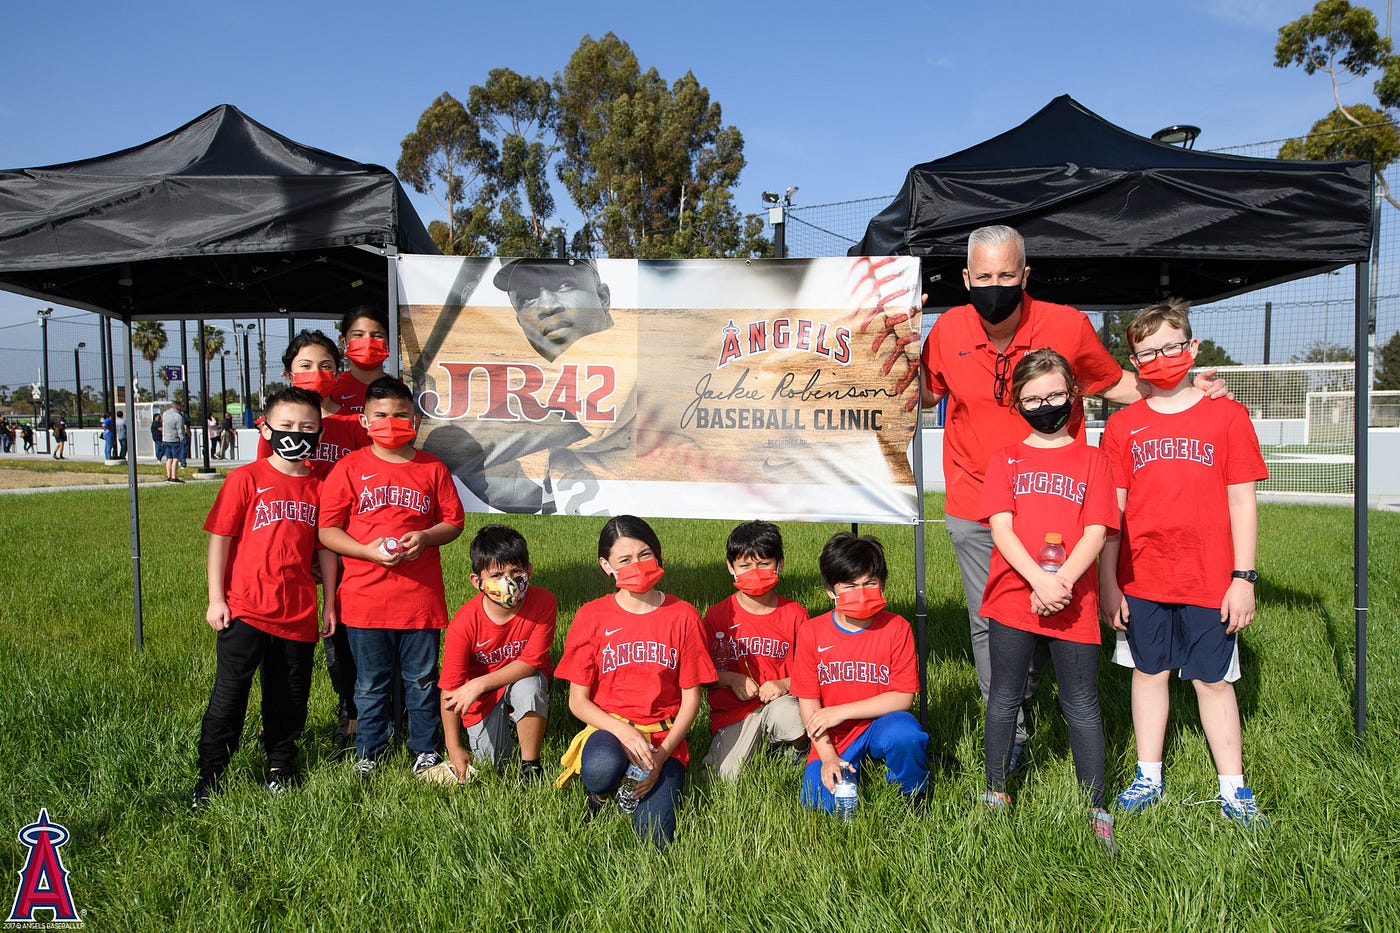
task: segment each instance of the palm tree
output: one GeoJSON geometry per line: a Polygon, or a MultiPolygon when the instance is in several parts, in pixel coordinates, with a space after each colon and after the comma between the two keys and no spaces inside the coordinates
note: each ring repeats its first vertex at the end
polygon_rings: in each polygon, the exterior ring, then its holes
{"type": "Polygon", "coordinates": [[[150,364],[152,397],[154,400],[156,383],[155,362],[168,343],[168,338],[163,326],[159,321],[139,321],[133,331],[132,342],[134,347],[139,350],[142,356],[150,364]]]}

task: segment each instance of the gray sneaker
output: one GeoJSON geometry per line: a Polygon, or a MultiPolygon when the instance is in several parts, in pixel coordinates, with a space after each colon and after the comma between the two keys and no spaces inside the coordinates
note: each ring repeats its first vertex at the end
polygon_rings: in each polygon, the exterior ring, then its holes
{"type": "Polygon", "coordinates": [[[436,752],[423,752],[418,754],[412,766],[412,773],[417,775],[429,769],[441,764],[443,760],[436,752]]]}
{"type": "Polygon", "coordinates": [[[352,768],[353,773],[362,777],[369,776],[377,767],[377,759],[366,757],[356,761],[352,768]]]}

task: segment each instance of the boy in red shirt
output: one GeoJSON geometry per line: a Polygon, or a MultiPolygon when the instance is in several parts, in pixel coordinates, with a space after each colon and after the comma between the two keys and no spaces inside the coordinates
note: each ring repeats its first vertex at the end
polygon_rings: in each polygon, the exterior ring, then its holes
{"type": "Polygon", "coordinates": [[[411,393],[403,381],[386,376],[368,386],[362,421],[372,445],[349,453],[337,463],[323,489],[319,522],[321,542],[344,557],[344,574],[339,591],[340,611],[357,671],[355,702],[359,716],[355,738],[357,774],[371,774],[389,741],[390,676],[396,659],[401,671],[408,722],[408,749],[416,755],[412,768],[416,775],[440,763],[436,677],[440,631],[448,625],[439,548],[460,536],[465,519],[451,476],[439,459],[412,447],[417,425],[411,393]]]}
{"type": "MultiPolygon", "coordinates": [[[[313,475],[324,482],[336,462],[351,451],[369,445],[369,438],[357,415],[345,410],[331,398],[336,389],[336,377],[341,365],[341,351],[337,344],[320,331],[302,330],[291,342],[282,357],[284,372],[291,385],[314,392],[320,397],[321,431],[318,443],[306,462],[313,475]]],[[[341,736],[348,741],[353,738],[357,717],[354,702],[355,669],[344,626],[340,626],[324,642],[327,671],[338,698],[338,725],[341,736]]],[[[259,460],[272,454],[272,445],[260,435],[256,455],[259,460]]]]}
{"type": "Polygon", "coordinates": [[[331,400],[348,414],[358,414],[364,411],[367,387],[386,374],[382,364],[389,357],[388,338],[388,314],[384,307],[360,305],[346,311],[339,325],[341,346],[349,364],[348,369],[337,378],[331,400]]]}
{"type": "Polygon", "coordinates": [[[529,583],[533,570],[524,536],[505,525],[487,525],[480,529],[470,544],[471,583],[480,591],[455,614],[446,631],[440,679],[442,723],[449,762],[438,766],[432,775],[464,784],[476,775],[472,757],[496,765],[511,743],[509,722],[513,722],[521,750],[521,779],[530,784],[543,776],[539,759],[548,717],[548,680],[554,670],[550,654],[556,631],[556,600],[552,593],[529,583]],[[470,755],[461,741],[463,727],[471,745],[470,755]]]}
{"type": "Polygon", "coordinates": [[[835,785],[842,780],[856,781],[865,759],[881,759],[886,767],[886,780],[910,796],[922,793],[927,782],[927,736],[908,710],[919,685],[914,638],[906,619],[884,610],[883,588],[888,572],[881,543],[874,538],[840,531],[825,544],[818,563],[827,594],[835,600],[834,610],[811,619],[798,631],[792,667],[791,692],[797,699],[812,745],[802,783],[801,801],[804,806],[835,812],[835,785]]]}
{"type": "Polygon", "coordinates": [[[1127,327],[1127,341],[1139,375],[1153,386],[1153,395],[1110,417],[1101,444],[1111,462],[1123,514],[1122,535],[1107,540],[1100,567],[1100,603],[1113,628],[1126,632],[1133,662],[1132,703],[1139,760],[1135,780],[1117,799],[1121,808],[1134,813],[1158,802],[1163,796],[1162,757],[1169,708],[1168,676],[1174,668],[1196,688],[1202,725],[1218,771],[1222,813],[1247,828],[1266,825],[1243,775],[1240,719],[1233,681],[1238,678],[1237,633],[1253,621],[1257,522],[1255,482],[1268,476],[1247,408],[1231,399],[1208,397],[1186,379],[1199,347],[1190,330],[1186,302],[1170,301],[1144,308],[1127,327]]]}
{"type": "Polygon", "coordinates": [[[708,689],[711,741],[705,764],[725,780],[734,782],[762,739],[789,746],[799,745],[804,753],[808,744],[797,700],[789,691],[791,654],[798,629],[808,616],[801,604],[781,596],[775,589],[784,561],[782,536],[777,526],[767,521],[748,521],[737,526],[730,533],[726,547],[727,566],[739,591],[710,608],[704,620],[710,653],[719,675],[716,684],[708,689]]]}
{"type": "Polygon", "coordinates": [[[304,461],[317,444],[320,427],[319,398],[304,389],[287,388],[269,398],[261,431],[277,453],[232,471],[225,480],[203,528],[211,534],[208,558],[208,625],[217,632],[215,682],[202,724],[199,745],[199,776],[193,794],[192,808],[201,809],[217,789],[242,733],[253,675],[261,668],[263,743],[269,761],[265,784],[269,791],[281,792],[296,781],[295,761],[306,714],[317,635],[329,635],[336,625],[334,598],[325,598],[318,627],[316,590],[311,568],[313,551],[319,563],[322,583],[327,595],[335,589],[336,563],[333,553],[318,549],[316,527],[320,485],[304,461]]]}

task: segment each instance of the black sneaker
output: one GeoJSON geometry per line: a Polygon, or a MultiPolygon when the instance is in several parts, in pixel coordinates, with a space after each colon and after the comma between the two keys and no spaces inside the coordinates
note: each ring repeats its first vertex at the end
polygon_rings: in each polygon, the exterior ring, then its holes
{"type": "Polygon", "coordinates": [[[191,810],[196,812],[204,809],[209,805],[212,795],[219,793],[220,778],[216,775],[201,775],[197,781],[192,795],[191,810]]]}
{"type": "Polygon", "coordinates": [[[1022,769],[1026,763],[1025,748],[1026,742],[1016,742],[1007,760],[1005,769],[1004,776],[1008,778],[1022,769]]]}
{"type": "Polygon", "coordinates": [[[294,769],[271,768],[267,771],[264,786],[269,793],[276,795],[283,793],[298,785],[301,780],[299,773],[294,769]]]}

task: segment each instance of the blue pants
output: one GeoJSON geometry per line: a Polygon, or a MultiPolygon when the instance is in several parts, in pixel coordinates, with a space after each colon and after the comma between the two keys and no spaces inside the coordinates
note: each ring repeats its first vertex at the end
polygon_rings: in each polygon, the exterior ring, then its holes
{"type": "MultiPolygon", "coordinates": [[[[868,758],[882,760],[886,767],[886,781],[899,785],[902,794],[912,795],[922,790],[927,782],[926,750],[928,737],[910,712],[901,710],[885,714],[877,718],[841,753],[841,758],[855,767],[856,772],[852,779],[857,780],[863,764],[868,758]]],[[[817,759],[808,763],[804,772],[800,798],[803,806],[833,812],[835,808],[835,797],[821,782],[821,760],[817,759]]]]}
{"type": "Polygon", "coordinates": [[[391,719],[390,680],[395,659],[399,662],[404,690],[404,700],[408,718],[408,747],[412,753],[435,752],[441,747],[437,671],[440,631],[436,629],[372,629],[347,626],[346,632],[356,668],[355,703],[358,714],[355,745],[360,758],[375,758],[388,747],[391,719]]]}
{"type": "MultiPolygon", "coordinates": [[[[680,801],[684,782],[685,768],[671,757],[663,764],[661,775],[651,792],[640,800],[633,816],[634,832],[649,839],[659,848],[663,848],[673,839],[676,828],[676,810],[680,801]]],[[[630,763],[621,743],[612,733],[599,731],[590,735],[583,748],[581,762],[581,779],[589,792],[602,796],[611,795],[620,785],[630,763]]]]}

